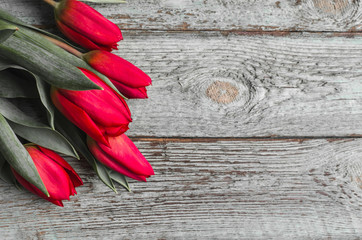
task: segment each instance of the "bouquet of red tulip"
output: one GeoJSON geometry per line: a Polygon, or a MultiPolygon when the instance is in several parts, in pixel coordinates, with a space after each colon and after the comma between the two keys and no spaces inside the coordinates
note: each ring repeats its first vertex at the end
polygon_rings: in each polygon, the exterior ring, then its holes
{"type": "MultiPolygon", "coordinates": [[[[118,42],[123,39],[119,28],[85,3],[75,0],[62,0],[58,2],[51,0],[43,0],[54,7],[56,23],[61,32],[81,48],[73,46],[60,37],[27,24],[0,9],[0,169],[0,178],[19,187],[23,187],[56,205],[63,206],[62,201],[77,193],[75,188],[83,184],[82,180],[74,170],[60,155],[65,155],[79,158],[78,152],[88,161],[103,182],[115,191],[115,181],[130,191],[126,177],[142,181],[154,174],[152,167],[129,138],[125,134],[131,121],[131,114],[125,99],[130,98],[147,98],[146,86],[151,84],[151,78],[131,63],[114,54],[110,53],[112,49],[117,49],[118,42]]],[[[103,0],[97,2],[122,2],[115,0],[103,0]]]]}

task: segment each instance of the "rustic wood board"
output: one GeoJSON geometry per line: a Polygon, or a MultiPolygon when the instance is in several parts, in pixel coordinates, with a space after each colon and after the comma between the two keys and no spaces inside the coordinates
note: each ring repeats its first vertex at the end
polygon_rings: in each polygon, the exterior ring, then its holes
{"type": "Polygon", "coordinates": [[[231,239],[358,239],[362,234],[362,164],[361,160],[362,148],[362,139],[306,140],[300,139],[278,140],[216,140],[210,141],[190,139],[135,139],[136,144],[154,166],[156,174],[148,183],[139,183],[131,182],[133,193],[122,191],[117,195],[105,188],[84,163],[74,160],[70,162],[85,180],[85,185],[78,188],[78,195],[65,202],[65,208],[59,208],[28,193],[19,191],[1,182],[0,187],[0,203],[2,207],[0,214],[0,236],[4,239],[97,239],[231,239]]]}
{"type": "MultiPolygon", "coordinates": [[[[132,193],[122,191],[117,196],[104,186],[84,162],[69,160],[86,183],[78,189],[78,194],[61,209],[26,192],[21,192],[0,181],[0,235],[3,239],[232,239],[360,239],[362,235],[362,123],[362,68],[361,1],[347,0],[238,1],[234,0],[129,0],[127,5],[99,4],[91,5],[124,29],[125,39],[115,53],[131,61],[148,73],[154,81],[149,90],[149,100],[128,100],[134,119],[129,133],[154,167],[156,174],[147,184],[131,181],[132,193]]],[[[29,23],[48,29],[54,27],[51,8],[39,0],[0,0],[0,6],[29,23]]]]}
{"type": "Polygon", "coordinates": [[[362,134],[362,38],[333,37],[326,34],[291,34],[287,36],[244,35],[232,34],[225,35],[213,32],[178,33],[152,32],[125,32],[125,39],[116,53],[131,61],[148,73],[155,80],[149,90],[149,100],[129,100],[134,120],[129,134],[136,136],[147,136],[216,137],[294,136],[350,136],[362,134]]]}
{"type": "MultiPolygon", "coordinates": [[[[254,0],[160,0],[129,0],[127,4],[114,4],[110,6],[103,4],[92,4],[97,10],[117,24],[123,29],[174,30],[232,30],[255,31],[347,31],[353,32],[362,30],[362,10],[360,1],[350,0],[254,0]]],[[[30,23],[49,26],[53,24],[51,8],[39,0],[0,0],[0,7],[6,9],[30,23]]]]}
{"type": "MultiPolygon", "coordinates": [[[[179,137],[221,137],[310,136],[314,137],[335,136],[361,136],[362,130],[361,115],[362,87],[361,82],[362,38],[348,33],[276,33],[277,36],[270,36],[264,32],[251,34],[247,32],[232,33],[205,31],[138,31],[124,31],[125,40],[121,43],[119,51],[115,53],[131,61],[148,73],[154,80],[153,86],[149,88],[149,100],[128,101],[132,110],[134,122],[129,133],[134,136],[179,137]]],[[[15,3],[5,2],[4,6],[14,12],[30,14],[36,10],[42,13],[47,12],[47,6],[36,8],[41,1],[16,0],[15,3]]],[[[111,10],[115,5],[97,5],[100,11],[104,6],[111,10]]],[[[147,4],[134,1],[129,4],[147,4]]]]}

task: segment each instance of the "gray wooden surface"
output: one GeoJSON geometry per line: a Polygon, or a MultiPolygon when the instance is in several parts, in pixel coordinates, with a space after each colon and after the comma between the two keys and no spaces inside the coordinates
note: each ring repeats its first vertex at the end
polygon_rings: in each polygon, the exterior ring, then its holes
{"type": "MultiPolygon", "coordinates": [[[[85,185],[79,188],[78,195],[65,202],[65,208],[58,208],[26,192],[21,192],[0,181],[0,237],[6,239],[268,239],[360,239],[362,235],[362,39],[362,2],[351,0],[242,1],[230,0],[130,0],[126,5],[91,5],[122,27],[125,39],[116,53],[135,63],[153,78],[153,86],[149,88],[149,100],[129,100],[134,121],[129,132],[137,145],[154,167],[156,175],[146,183],[131,182],[132,194],[121,190],[116,195],[105,187],[84,162],[70,159],[71,163],[84,179],[85,185]]],[[[39,0],[0,0],[1,7],[30,23],[48,29],[54,27],[50,8],[39,0]]]]}

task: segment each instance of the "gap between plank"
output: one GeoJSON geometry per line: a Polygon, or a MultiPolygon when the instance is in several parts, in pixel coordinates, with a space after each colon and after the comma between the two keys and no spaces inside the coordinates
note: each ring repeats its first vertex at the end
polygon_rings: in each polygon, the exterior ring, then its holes
{"type": "Polygon", "coordinates": [[[309,140],[326,140],[331,142],[334,141],[338,141],[352,139],[358,139],[362,138],[362,135],[353,135],[349,136],[271,136],[249,137],[165,137],[143,136],[128,136],[134,141],[141,141],[164,142],[208,142],[229,141],[292,141],[301,142],[309,140]]]}
{"type": "MultiPolygon", "coordinates": [[[[333,34],[333,36],[346,36],[352,37],[356,35],[358,36],[362,36],[362,31],[300,31],[294,30],[286,31],[288,30],[272,31],[268,30],[264,31],[256,30],[251,30],[233,29],[229,30],[211,29],[167,29],[168,30],[162,29],[149,29],[127,28],[121,28],[122,31],[128,31],[151,32],[161,32],[172,33],[170,32],[179,33],[185,32],[190,33],[215,32],[218,32],[224,35],[232,34],[247,35],[270,35],[283,36],[291,34],[329,34],[333,34]]],[[[56,25],[37,25],[33,24],[32,26],[45,30],[56,29],[56,25]]]]}

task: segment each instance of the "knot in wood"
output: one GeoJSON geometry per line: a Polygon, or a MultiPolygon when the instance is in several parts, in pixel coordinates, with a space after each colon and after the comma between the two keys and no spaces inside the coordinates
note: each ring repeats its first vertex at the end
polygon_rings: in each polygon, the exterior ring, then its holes
{"type": "Polygon", "coordinates": [[[353,3],[348,0],[313,0],[314,6],[323,12],[327,14],[336,15],[345,12],[345,10],[353,3]]]}
{"type": "Polygon", "coordinates": [[[239,93],[237,87],[232,84],[232,83],[220,81],[215,81],[207,88],[206,93],[207,96],[214,101],[221,104],[228,104],[234,101],[237,97],[239,93]]]}

